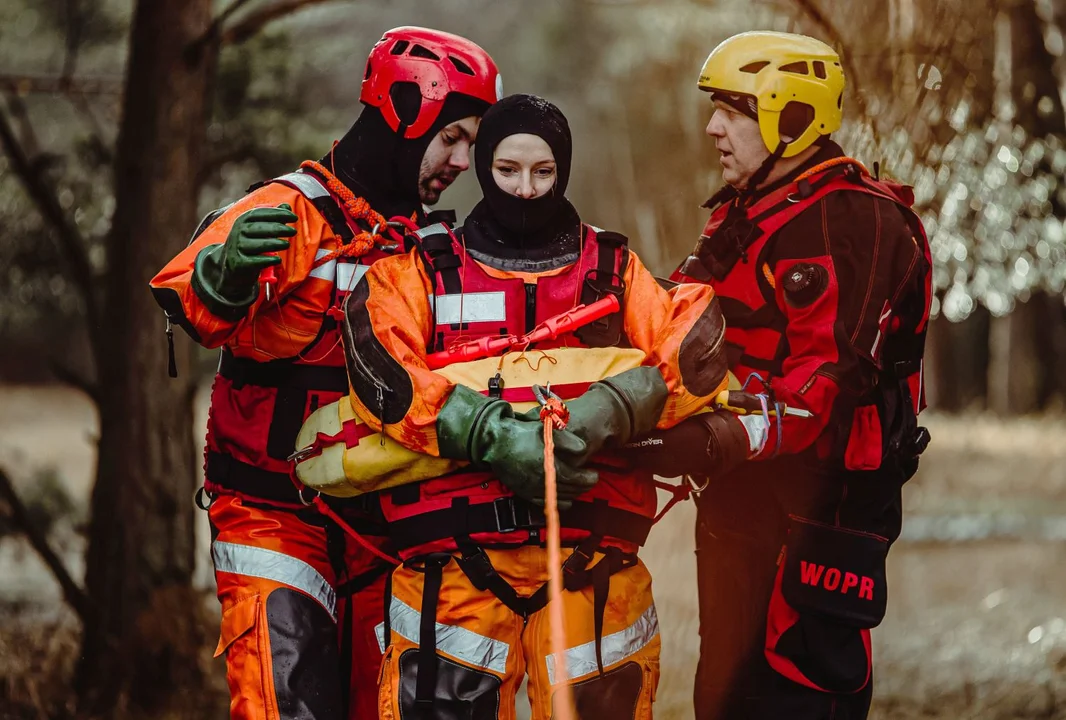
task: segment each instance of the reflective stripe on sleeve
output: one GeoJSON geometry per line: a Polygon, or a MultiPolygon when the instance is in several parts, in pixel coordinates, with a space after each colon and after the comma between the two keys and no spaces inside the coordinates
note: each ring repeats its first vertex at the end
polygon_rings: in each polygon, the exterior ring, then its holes
{"type": "Polygon", "coordinates": [[[278,180],[284,181],[296,186],[305,197],[312,200],[319,197],[329,196],[329,192],[314,176],[301,172],[293,172],[279,177],[278,180]]]}

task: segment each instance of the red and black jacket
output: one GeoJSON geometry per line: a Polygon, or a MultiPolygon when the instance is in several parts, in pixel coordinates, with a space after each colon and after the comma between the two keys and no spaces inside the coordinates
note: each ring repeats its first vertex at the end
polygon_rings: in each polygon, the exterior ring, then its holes
{"type": "Polygon", "coordinates": [[[704,282],[715,287],[725,318],[730,370],[754,392],[768,393],[774,401],[808,410],[814,417],[786,417],[780,420],[757,459],[784,454],[811,453],[820,461],[840,462],[849,470],[873,470],[892,452],[890,436],[901,422],[915,427],[914,417],[925,406],[921,368],[931,294],[931,255],[921,221],[910,207],[914,200],[909,188],[873,178],[862,167],[829,142],[803,169],[752,199],[733,196],[715,209],[694,252],[670,278],[675,281],[704,282]],[[900,387],[905,399],[885,397],[885,382],[900,387]]]}

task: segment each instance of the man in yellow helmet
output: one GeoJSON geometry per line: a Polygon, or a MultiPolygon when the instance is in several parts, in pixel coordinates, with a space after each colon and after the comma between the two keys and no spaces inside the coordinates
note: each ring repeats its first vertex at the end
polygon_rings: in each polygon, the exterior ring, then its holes
{"type": "Polygon", "coordinates": [[[871,628],[879,624],[886,608],[885,557],[901,526],[901,487],[913,474],[929,436],[916,422],[923,405],[921,366],[931,293],[929,247],[909,188],[877,180],[828,137],[841,126],[845,79],[839,55],[825,43],[801,35],[754,31],[727,39],[709,55],[698,81],[716,107],[705,132],[716,142],[727,186],[707,203],[714,211],[693,253],[673,276],[674,281],[712,284],[726,319],[726,347],[730,369],[759,399],[749,414],[710,413],[691,419],[642,443],[632,452],[659,474],[703,473],[712,479],[699,500],[697,547],[702,649],[695,687],[696,717],[813,720],[866,718],[871,698],[871,628]]]}

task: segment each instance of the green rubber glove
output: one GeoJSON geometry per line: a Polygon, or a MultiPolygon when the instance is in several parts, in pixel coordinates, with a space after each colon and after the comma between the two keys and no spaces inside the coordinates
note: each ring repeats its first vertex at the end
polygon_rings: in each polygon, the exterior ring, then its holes
{"type": "Polygon", "coordinates": [[[240,319],[257,298],[259,291],[258,279],[262,270],[281,263],[281,257],[266,254],[288,249],[290,242],[280,238],[294,236],[297,230],[290,225],[298,220],[287,203],[277,207],[255,208],[244,213],[235,221],[225,243],[207,246],[197,255],[192,276],[192,289],[211,313],[225,320],[235,321],[240,319]]]}
{"type": "MultiPolygon", "coordinates": [[[[538,505],[543,505],[545,493],[543,424],[540,420],[517,419],[510,404],[498,399],[492,399],[464,386],[457,385],[438,416],[436,424],[440,457],[468,460],[476,466],[489,467],[500,481],[519,497],[538,505]]],[[[578,468],[560,458],[567,456],[578,456],[585,452],[584,441],[567,430],[554,430],[553,434],[556,450],[557,491],[560,510],[569,508],[573,499],[595,485],[599,477],[595,471],[578,468]]]]}
{"type": "Polygon", "coordinates": [[[657,367],[638,367],[592,384],[584,394],[566,403],[570,416],[566,429],[579,437],[586,444],[582,453],[574,454],[563,448],[558,453],[568,462],[578,467],[583,466],[590,457],[606,449],[619,448],[635,437],[644,436],[654,429],[662,413],[668,394],[668,389],[657,367]]]}

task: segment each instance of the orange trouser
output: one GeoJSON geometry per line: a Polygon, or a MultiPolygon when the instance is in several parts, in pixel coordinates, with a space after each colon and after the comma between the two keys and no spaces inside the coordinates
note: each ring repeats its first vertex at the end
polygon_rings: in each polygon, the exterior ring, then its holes
{"type": "MultiPolygon", "coordinates": [[[[551,654],[548,608],[533,613],[525,621],[488,590],[478,590],[454,560],[444,557],[435,621],[436,678],[431,691],[432,705],[417,702],[419,642],[428,626],[422,616],[423,590],[428,576],[422,563],[409,563],[393,571],[389,615],[391,642],[382,665],[379,701],[381,719],[420,718],[486,720],[515,720],[516,692],[526,674],[533,720],[548,720],[552,715],[553,684],[559,681],[551,654]]],[[[563,592],[566,626],[567,668],[579,715],[584,718],[621,718],[650,719],[659,675],[660,638],[651,590],[651,576],[640,560],[611,576],[604,610],[601,645],[603,672],[598,667],[595,645],[594,596],[592,587],[563,592]]],[[[513,549],[484,551],[498,574],[522,597],[532,596],[547,580],[547,552],[543,547],[525,546],[513,549]]],[[[572,551],[563,549],[564,559],[572,551]]]]}
{"type": "Polygon", "coordinates": [[[208,510],[213,532],[212,552],[222,616],[220,640],[214,655],[226,654],[227,678],[231,694],[230,715],[234,720],[299,718],[309,720],[375,719],[376,713],[377,676],[382,654],[374,630],[383,618],[385,568],[354,542],[348,542],[340,528],[311,509],[298,512],[267,508],[232,496],[219,496],[208,510]]]}

